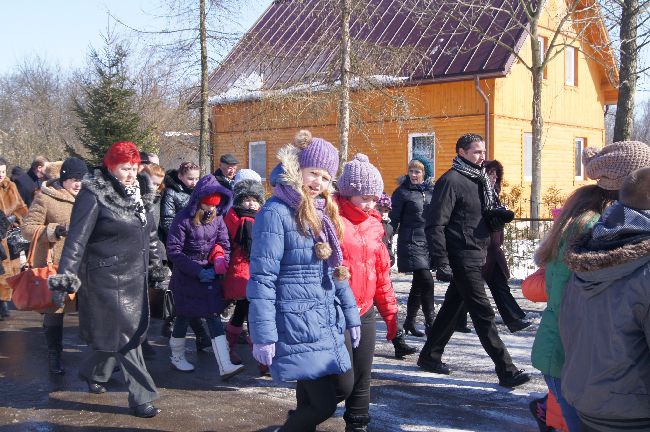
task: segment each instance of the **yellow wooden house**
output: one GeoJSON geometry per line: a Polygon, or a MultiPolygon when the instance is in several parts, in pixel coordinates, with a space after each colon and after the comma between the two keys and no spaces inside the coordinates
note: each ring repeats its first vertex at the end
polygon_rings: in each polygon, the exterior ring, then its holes
{"type": "MultiPolygon", "coordinates": [[[[531,57],[527,31],[520,27],[507,25],[513,17],[477,16],[475,26],[484,26],[487,38],[453,28],[444,6],[424,13],[405,0],[369,0],[363,19],[353,16],[351,27],[354,72],[349,157],[358,152],[365,152],[381,171],[389,194],[397,186],[396,179],[406,172],[408,161],[416,153],[432,160],[437,178],[450,168],[458,136],[470,132],[486,136],[489,158],[500,160],[505,166],[505,181],[522,189],[524,198],[528,195],[532,164],[531,159],[532,75],[507,46],[512,47],[523,60],[531,57]]],[[[338,12],[317,8],[323,0],[284,1],[274,2],[210,77],[212,143],[216,162],[220,154],[231,153],[265,178],[277,163],[276,150],[291,140],[298,128],[308,128],[315,134],[338,144],[337,114],[338,44],[338,12]]],[[[603,26],[597,21],[549,64],[544,73],[543,96],[544,134],[542,156],[542,190],[568,192],[587,181],[580,158],[585,146],[602,146],[605,138],[604,115],[607,106],[616,103],[616,65],[610,51],[593,48],[608,39],[603,26]]],[[[553,34],[553,19],[549,14],[540,31],[540,42],[546,46],[553,34]]],[[[504,4],[509,0],[485,0],[504,4]]],[[[521,206],[524,215],[527,205],[521,206]]]]}

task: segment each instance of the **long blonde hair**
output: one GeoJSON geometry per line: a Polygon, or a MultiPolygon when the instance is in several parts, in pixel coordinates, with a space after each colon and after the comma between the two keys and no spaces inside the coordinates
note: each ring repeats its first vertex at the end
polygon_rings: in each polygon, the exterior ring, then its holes
{"type": "MultiPolygon", "coordinates": [[[[314,200],[310,198],[304,185],[299,192],[301,196],[301,200],[296,213],[297,222],[300,227],[303,234],[306,236],[310,229],[314,233],[319,236],[322,231],[322,222],[318,215],[314,204],[314,200]]],[[[332,220],[339,240],[343,239],[343,224],[340,217],[338,206],[329,190],[322,193],[326,204],[323,212],[332,220]]]]}
{"type": "Polygon", "coordinates": [[[543,267],[556,258],[558,254],[561,241],[566,238],[566,242],[570,243],[583,232],[588,222],[596,216],[600,215],[611,202],[616,199],[617,191],[610,191],[603,189],[596,185],[586,185],[575,190],[568,198],[559,216],[548,233],[535,252],[535,262],[539,267],[543,267]]]}

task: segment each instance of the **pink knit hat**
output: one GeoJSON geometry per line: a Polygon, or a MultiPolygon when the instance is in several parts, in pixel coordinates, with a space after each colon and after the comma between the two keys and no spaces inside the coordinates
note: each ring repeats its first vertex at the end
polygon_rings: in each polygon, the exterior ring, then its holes
{"type": "Polygon", "coordinates": [[[338,171],[339,157],[338,150],[329,142],[321,138],[313,138],[310,132],[305,130],[301,130],[294,139],[294,145],[301,149],[298,156],[300,168],[318,168],[327,171],[333,179],[338,171]]]}
{"type": "Polygon", "coordinates": [[[626,176],[636,169],[650,166],[650,146],[642,142],[636,141],[620,141],[606,146],[601,149],[593,148],[586,148],[583,157],[583,161],[585,165],[585,173],[591,179],[597,180],[598,187],[608,190],[619,190],[626,176]]]}
{"type": "Polygon", "coordinates": [[[345,164],[341,175],[337,182],[338,191],[341,196],[348,197],[363,195],[371,195],[380,198],[384,188],[384,184],[381,175],[376,167],[371,164],[368,157],[365,154],[359,153],[353,159],[345,164]]]}

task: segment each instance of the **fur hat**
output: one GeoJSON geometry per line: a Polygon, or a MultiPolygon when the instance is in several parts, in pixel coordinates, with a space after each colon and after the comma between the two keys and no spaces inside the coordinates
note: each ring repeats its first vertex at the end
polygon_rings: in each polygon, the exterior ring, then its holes
{"type": "Polygon", "coordinates": [[[583,157],[583,161],[585,165],[585,172],[588,177],[597,181],[598,186],[607,190],[619,190],[626,176],[636,169],[650,166],[650,146],[642,142],[636,141],[620,141],[606,146],[601,149],[591,148],[586,148],[583,157]]]}
{"type": "Polygon", "coordinates": [[[47,163],[47,165],[45,171],[45,175],[47,179],[56,179],[60,178],[60,173],[63,163],[63,161],[55,161],[47,163]]]}
{"type": "Polygon", "coordinates": [[[261,205],[265,203],[265,195],[263,187],[261,182],[250,179],[246,179],[235,183],[233,191],[234,197],[234,206],[240,205],[243,200],[247,197],[252,197],[256,199],[261,205]]]}
{"type": "Polygon", "coordinates": [[[306,130],[300,130],[294,139],[294,145],[301,150],[298,156],[300,168],[317,168],[322,169],[328,172],[333,179],[338,171],[339,155],[338,150],[329,142],[321,138],[313,138],[310,132],[306,130]]]}
{"type": "Polygon", "coordinates": [[[348,197],[363,195],[371,195],[379,198],[383,192],[384,186],[383,180],[377,168],[369,162],[369,158],[365,154],[359,153],[352,160],[344,164],[342,173],[337,182],[338,191],[341,196],[348,197]]]}
{"type": "Polygon", "coordinates": [[[234,178],[234,184],[244,180],[252,180],[262,183],[262,178],[255,170],[245,168],[238,170],[234,178]]]}

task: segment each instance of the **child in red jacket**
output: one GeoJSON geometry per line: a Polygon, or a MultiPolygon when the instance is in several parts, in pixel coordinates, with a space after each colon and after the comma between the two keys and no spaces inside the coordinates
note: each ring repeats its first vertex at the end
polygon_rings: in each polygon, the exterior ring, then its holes
{"type": "MultiPolygon", "coordinates": [[[[241,360],[235,351],[235,347],[242,330],[244,321],[247,317],[249,303],[246,297],[246,286],[249,279],[250,252],[252,237],[252,230],[255,216],[265,201],[263,188],[261,182],[251,179],[246,179],[236,183],[233,190],[234,198],[233,206],[227,213],[224,220],[227,227],[231,244],[231,257],[224,281],[224,299],[236,301],[234,313],[226,328],[226,335],[230,349],[230,359],[233,364],[241,364],[241,360]]],[[[268,366],[260,365],[260,372],[265,374],[268,370],[268,366]]]]}
{"type": "Polygon", "coordinates": [[[361,338],[359,346],[353,350],[349,347],[353,368],[338,377],[338,384],[341,389],[353,388],[345,403],[345,412],[346,430],[365,430],[369,422],[370,376],[376,341],[375,305],[387,326],[386,340],[393,341],[398,335],[397,315],[398,309],[395,295],[390,278],[391,263],[388,251],[383,241],[385,233],[382,223],[382,217],[374,208],[383,191],[383,181],[379,172],[369,161],[367,155],[357,154],[353,160],[345,164],[343,171],[337,183],[339,191],[337,196],[340,214],[344,225],[344,236],[341,246],[343,254],[343,265],[351,271],[349,282],[361,316],[361,338]]]}

